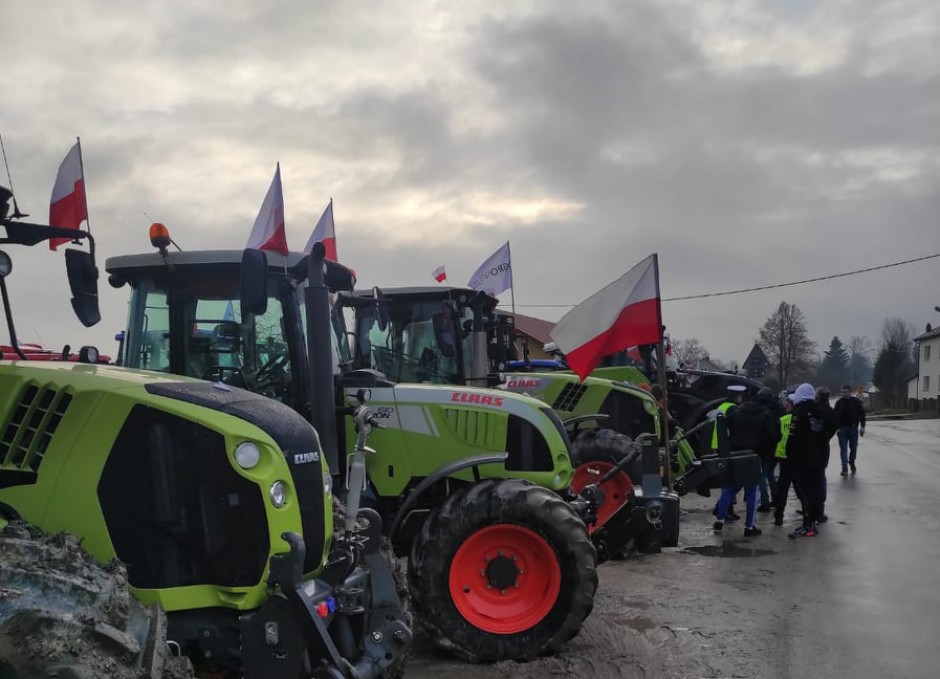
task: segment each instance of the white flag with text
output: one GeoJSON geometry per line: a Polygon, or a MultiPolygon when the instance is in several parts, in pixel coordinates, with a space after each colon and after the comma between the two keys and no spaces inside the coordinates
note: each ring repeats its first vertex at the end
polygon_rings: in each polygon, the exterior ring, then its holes
{"type": "Polygon", "coordinates": [[[478,267],[471,277],[467,287],[495,296],[513,287],[510,247],[508,241],[478,267]]]}

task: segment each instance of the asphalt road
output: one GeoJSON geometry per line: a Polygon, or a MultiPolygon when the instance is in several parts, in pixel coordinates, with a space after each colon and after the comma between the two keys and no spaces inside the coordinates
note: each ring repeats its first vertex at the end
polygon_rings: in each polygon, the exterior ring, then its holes
{"type": "Polygon", "coordinates": [[[603,565],[595,609],[580,635],[553,657],[524,664],[464,665],[419,642],[406,676],[420,678],[450,675],[451,679],[494,677],[530,677],[534,679],[573,676],[622,677],[816,679],[825,677],[932,679],[940,676],[940,420],[872,422],[860,444],[857,476],[839,478],[838,447],[833,439],[827,510],[830,518],[818,537],[789,540],[786,536],[799,522],[792,497],[784,527],[774,527],[768,514],[759,515],[764,535],[745,540],[740,524],[728,524],[720,537],[711,532],[713,498],[684,497],[681,545],[659,555],[637,556],[603,565]]]}

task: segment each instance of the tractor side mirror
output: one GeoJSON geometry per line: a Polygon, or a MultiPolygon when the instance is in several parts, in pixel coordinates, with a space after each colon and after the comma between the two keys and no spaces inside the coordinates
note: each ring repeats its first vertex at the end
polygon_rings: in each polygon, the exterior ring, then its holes
{"type": "Polygon", "coordinates": [[[355,275],[352,269],[332,261],[324,260],[324,266],[325,270],[324,274],[326,286],[332,291],[352,291],[355,286],[355,275]]]}
{"type": "Polygon", "coordinates": [[[267,291],[267,260],[264,251],[253,249],[244,249],[240,272],[240,298],[242,319],[251,314],[260,315],[266,313],[268,300],[267,291]]]}
{"type": "Polygon", "coordinates": [[[381,290],[378,286],[374,286],[372,291],[375,302],[375,316],[376,322],[380,331],[384,332],[387,330],[389,323],[389,317],[387,305],[385,303],[383,294],[381,290]]]}
{"type": "Polygon", "coordinates": [[[66,249],[65,256],[67,275],[72,296],[71,303],[76,315],[84,327],[91,327],[100,321],[97,285],[98,273],[93,256],[88,252],[75,249],[66,249]]]}

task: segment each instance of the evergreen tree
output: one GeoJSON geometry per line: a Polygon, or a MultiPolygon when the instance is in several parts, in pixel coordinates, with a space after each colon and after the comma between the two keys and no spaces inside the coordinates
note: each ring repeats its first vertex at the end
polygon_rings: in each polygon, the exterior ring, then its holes
{"type": "Polygon", "coordinates": [[[834,393],[849,379],[849,370],[850,356],[845,346],[836,335],[832,340],[828,349],[824,354],[820,367],[817,381],[828,386],[834,393]]]}

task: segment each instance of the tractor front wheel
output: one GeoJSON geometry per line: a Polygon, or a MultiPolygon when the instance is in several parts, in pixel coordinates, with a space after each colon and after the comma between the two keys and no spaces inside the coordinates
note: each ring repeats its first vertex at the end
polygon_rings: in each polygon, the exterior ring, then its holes
{"type": "Polygon", "coordinates": [[[523,481],[513,480],[487,480],[450,495],[427,520],[413,543],[409,567],[409,583],[418,619],[435,643],[470,661],[529,660],[557,649],[560,645],[577,634],[593,606],[593,597],[597,586],[596,553],[585,526],[573,509],[552,491],[523,481]]]}
{"type": "MultiPolygon", "coordinates": [[[[575,467],[571,487],[574,492],[581,493],[586,486],[594,484],[617,465],[616,464],[632,451],[630,438],[620,433],[606,429],[585,431],[573,442],[571,455],[575,467]]],[[[606,523],[617,510],[629,501],[635,483],[630,474],[639,475],[639,462],[634,462],[600,487],[605,501],[597,509],[597,522],[590,527],[591,533],[606,523]]]]}

